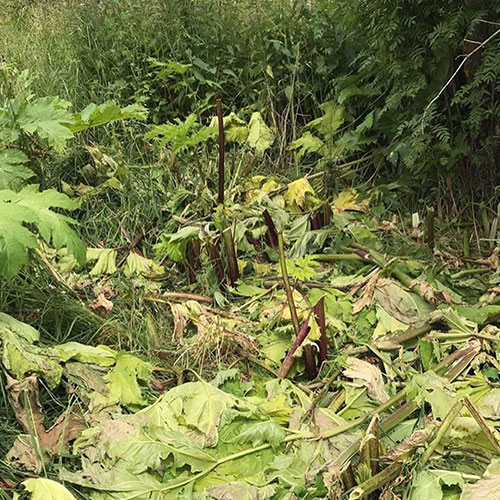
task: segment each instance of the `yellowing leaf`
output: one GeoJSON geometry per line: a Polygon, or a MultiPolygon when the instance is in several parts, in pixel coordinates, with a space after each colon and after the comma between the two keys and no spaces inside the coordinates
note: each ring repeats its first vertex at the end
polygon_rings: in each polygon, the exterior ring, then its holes
{"type": "Polygon", "coordinates": [[[130,277],[135,275],[139,275],[151,277],[155,277],[163,275],[165,271],[163,267],[152,260],[144,257],[134,252],[132,252],[128,255],[126,263],[124,267],[124,272],[127,277],[130,277]]]}
{"type": "Polygon", "coordinates": [[[355,190],[351,188],[343,191],[334,197],[333,204],[333,211],[337,213],[342,213],[348,211],[357,211],[364,212],[367,210],[369,202],[367,199],[358,202],[359,195],[355,190]]]}
{"type": "Polygon", "coordinates": [[[25,480],[22,484],[31,494],[31,500],[77,500],[63,485],[51,480],[43,478],[33,478],[25,480]]]}
{"type": "Polygon", "coordinates": [[[96,261],[96,262],[90,273],[91,276],[100,276],[104,274],[111,274],[115,273],[117,269],[116,265],[117,251],[112,249],[98,248],[87,248],[86,257],[86,262],[91,262],[96,261]]]}
{"type": "Polygon", "coordinates": [[[301,208],[304,208],[306,201],[306,197],[308,193],[312,196],[315,196],[315,192],[309,182],[306,178],[301,178],[288,184],[287,190],[284,195],[285,200],[289,206],[293,206],[295,205],[301,208]]]}
{"type": "Polygon", "coordinates": [[[251,117],[249,124],[249,131],[247,141],[250,146],[255,149],[257,153],[262,154],[271,146],[274,141],[274,135],[271,129],[267,126],[259,112],[254,112],[251,117]]]}
{"type": "Polygon", "coordinates": [[[139,407],[145,406],[146,402],[142,395],[141,388],[138,381],[149,383],[152,371],[152,365],[130,354],[119,353],[115,367],[106,375],[105,379],[109,384],[109,394],[106,403],[109,406],[120,404],[132,409],[139,407]]]}

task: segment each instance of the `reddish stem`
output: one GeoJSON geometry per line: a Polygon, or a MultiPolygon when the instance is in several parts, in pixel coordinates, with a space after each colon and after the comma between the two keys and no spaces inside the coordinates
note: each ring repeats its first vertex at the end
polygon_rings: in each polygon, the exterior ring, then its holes
{"type": "Polygon", "coordinates": [[[309,321],[312,311],[311,311],[303,324],[301,329],[299,333],[296,337],[294,342],[292,346],[288,352],[283,362],[279,372],[279,378],[285,378],[288,374],[294,362],[294,358],[293,357],[298,348],[300,347],[306,338],[309,331],[309,321]]]}

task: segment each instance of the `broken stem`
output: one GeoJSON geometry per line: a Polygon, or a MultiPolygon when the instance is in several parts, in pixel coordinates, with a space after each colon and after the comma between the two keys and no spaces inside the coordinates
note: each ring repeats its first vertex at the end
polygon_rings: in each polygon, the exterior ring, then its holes
{"type": "Polygon", "coordinates": [[[293,292],[289,280],[286,264],[283,236],[281,230],[278,234],[279,258],[281,271],[288,304],[294,329],[296,336],[298,336],[300,331],[300,324],[293,297],[293,292]]]}
{"type": "Polygon", "coordinates": [[[436,436],[425,451],[422,457],[422,465],[425,465],[428,461],[447,432],[450,428],[453,422],[458,416],[463,407],[464,403],[462,398],[455,403],[446,416],[443,420],[441,425],[438,430],[436,436]]]}
{"type": "Polygon", "coordinates": [[[468,397],[464,397],[464,403],[467,408],[481,428],[494,448],[496,453],[500,455],[500,445],[497,440],[495,436],[491,430],[488,426],[485,420],[479,412],[475,407],[468,397]]]}

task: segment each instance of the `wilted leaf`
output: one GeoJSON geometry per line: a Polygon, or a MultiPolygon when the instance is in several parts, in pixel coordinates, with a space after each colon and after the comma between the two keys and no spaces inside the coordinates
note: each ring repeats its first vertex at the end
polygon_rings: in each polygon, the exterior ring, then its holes
{"type": "MultiPolygon", "coordinates": [[[[461,487],[465,482],[461,474],[457,472],[441,470],[423,470],[413,479],[411,491],[410,500],[443,500],[444,498],[443,486],[451,486],[456,485],[461,487]]],[[[480,500],[478,498],[470,499],[473,500],[480,500]]]]}
{"type": "Polygon", "coordinates": [[[481,479],[474,484],[467,484],[462,488],[463,490],[460,500],[496,500],[500,498],[500,460],[495,458],[488,466],[481,479]]]}
{"type": "Polygon", "coordinates": [[[261,114],[258,112],[254,112],[251,117],[249,124],[249,131],[247,139],[248,144],[260,154],[262,154],[271,146],[274,141],[274,134],[264,121],[261,114]]]}
{"type": "Polygon", "coordinates": [[[351,211],[356,211],[363,212],[367,211],[369,203],[369,199],[365,199],[361,201],[358,201],[360,195],[353,189],[348,189],[343,191],[334,197],[333,204],[333,211],[341,213],[351,211]]]}
{"type": "Polygon", "coordinates": [[[307,195],[315,197],[315,192],[309,182],[306,178],[301,178],[288,184],[287,190],[285,193],[284,197],[287,203],[292,206],[297,206],[301,208],[305,208],[306,199],[307,195]]]}
{"type": "Polygon", "coordinates": [[[135,275],[139,275],[146,276],[152,278],[162,276],[165,272],[163,267],[152,260],[144,257],[134,252],[130,252],[128,256],[124,268],[124,273],[128,278],[135,275]]]}
{"type": "Polygon", "coordinates": [[[77,500],[63,485],[51,480],[43,478],[33,478],[25,480],[22,484],[31,494],[31,500],[77,500]]]}
{"type": "Polygon", "coordinates": [[[273,496],[276,490],[276,485],[268,485],[261,487],[254,486],[242,481],[242,482],[231,483],[213,487],[206,489],[211,498],[215,500],[268,500],[273,496]]]}
{"type": "Polygon", "coordinates": [[[367,388],[368,395],[375,401],[382,403],[388,400],[389,396],[385,389],[382,373],[379,368],[365,361],[350,356],[346,361],[346,368],[343,372],[344,376],[351,378],[367,388]]]}
{"type": "Polygon", "coordinates": [[[116,272],[117,268],[116,264],[117,254],[116,250],[101,248],[87,248],[86,255],[86,261],[89,262],[97,261],[90,272],[90,276],[100,276],[106,274],[110,275],[116,272]]]}
{"type": "Polygon", "coordinates": [[[106,298],[105,293],[100,293],[95,301],[89,307],[94,310],[103,317],[107,317],[113,308],[113,302],[106,298]]]}
{"type": "Polygon", "coordinates": [[[104,367],[108,367],[114,365],[116,361],[116,353],[108,347],[102,346],[95,347],[78,343],[79,342],[68,342],[68,343],[57,345],[54,348],[61,358],[61,361],[66,362],[70,360],[78,361],[84,363],[89,363],[104,367]]]}
{"type": "Polygon", "coordinates": [[[142,394],[139,382],[150,383],[153,366],[145,362],[134,356],[124,353],[118,353],[115,367],[105,376],[105,380],[109,383],[109,394],[106,402],[108,406],[119,404],[132,409],[139,407],[145,406],[147,403],[142,394]]]}

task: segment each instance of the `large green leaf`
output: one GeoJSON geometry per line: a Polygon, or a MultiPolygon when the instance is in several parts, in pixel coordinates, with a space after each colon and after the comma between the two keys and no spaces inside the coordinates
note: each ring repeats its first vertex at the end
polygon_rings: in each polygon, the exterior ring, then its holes
{"type": "Polygon", "coordinates": [[[146,120],[147,114],[147,110],[142,106],[138,104],[134,104],[121,108],[114,101],[109,101],[100,105],[90,104],[80,113],[73,114],[73,122],[69,125],[69,129],[74,133],[100,126],[111,122],[128,119],[146,120]]]}
{"type": "Polygon", "coordinates": [[[13,277],[28,260],[27,250],[38,248],[37,235],[33,232],[31,224],[35,226],[39,235],[43,240],[57,249],[67,247],[69,252],[75,256],[80,263],[84,262],[86,250],[82,242],[72,227],[75,223],[73,219],[52,210],[54,208],[60,208],[70,210],[76,209],[78,205],[66,196],[52,189],[39,192],[37,185],[25,186],[18,194],[8,190],[0,191],[0,274],[8,278],[13,277]]]}
{"type": "Polygon", "coordinates": [[[17,118],[17,123],[21,130],[30,134],[36,134],[41,138],[46,140],[48,144],[58,150],[62,150],[68,140],[72,138],[73,134],[69,127],[73,120],[73,114],[68,110],[70,103],[56,97],[43,97],[25,103],[21,108],[17,118]]]}
{"type": "Polygon", "coordinates": [[[0,152],[0,190],[7,189],[12,189],[16,190],[22,186],[23,182],[33,177],[34,175],[33,171],[24,165],[29,161],[27,156],[21,151],[17,149],[6,149],[0,152]]]}

